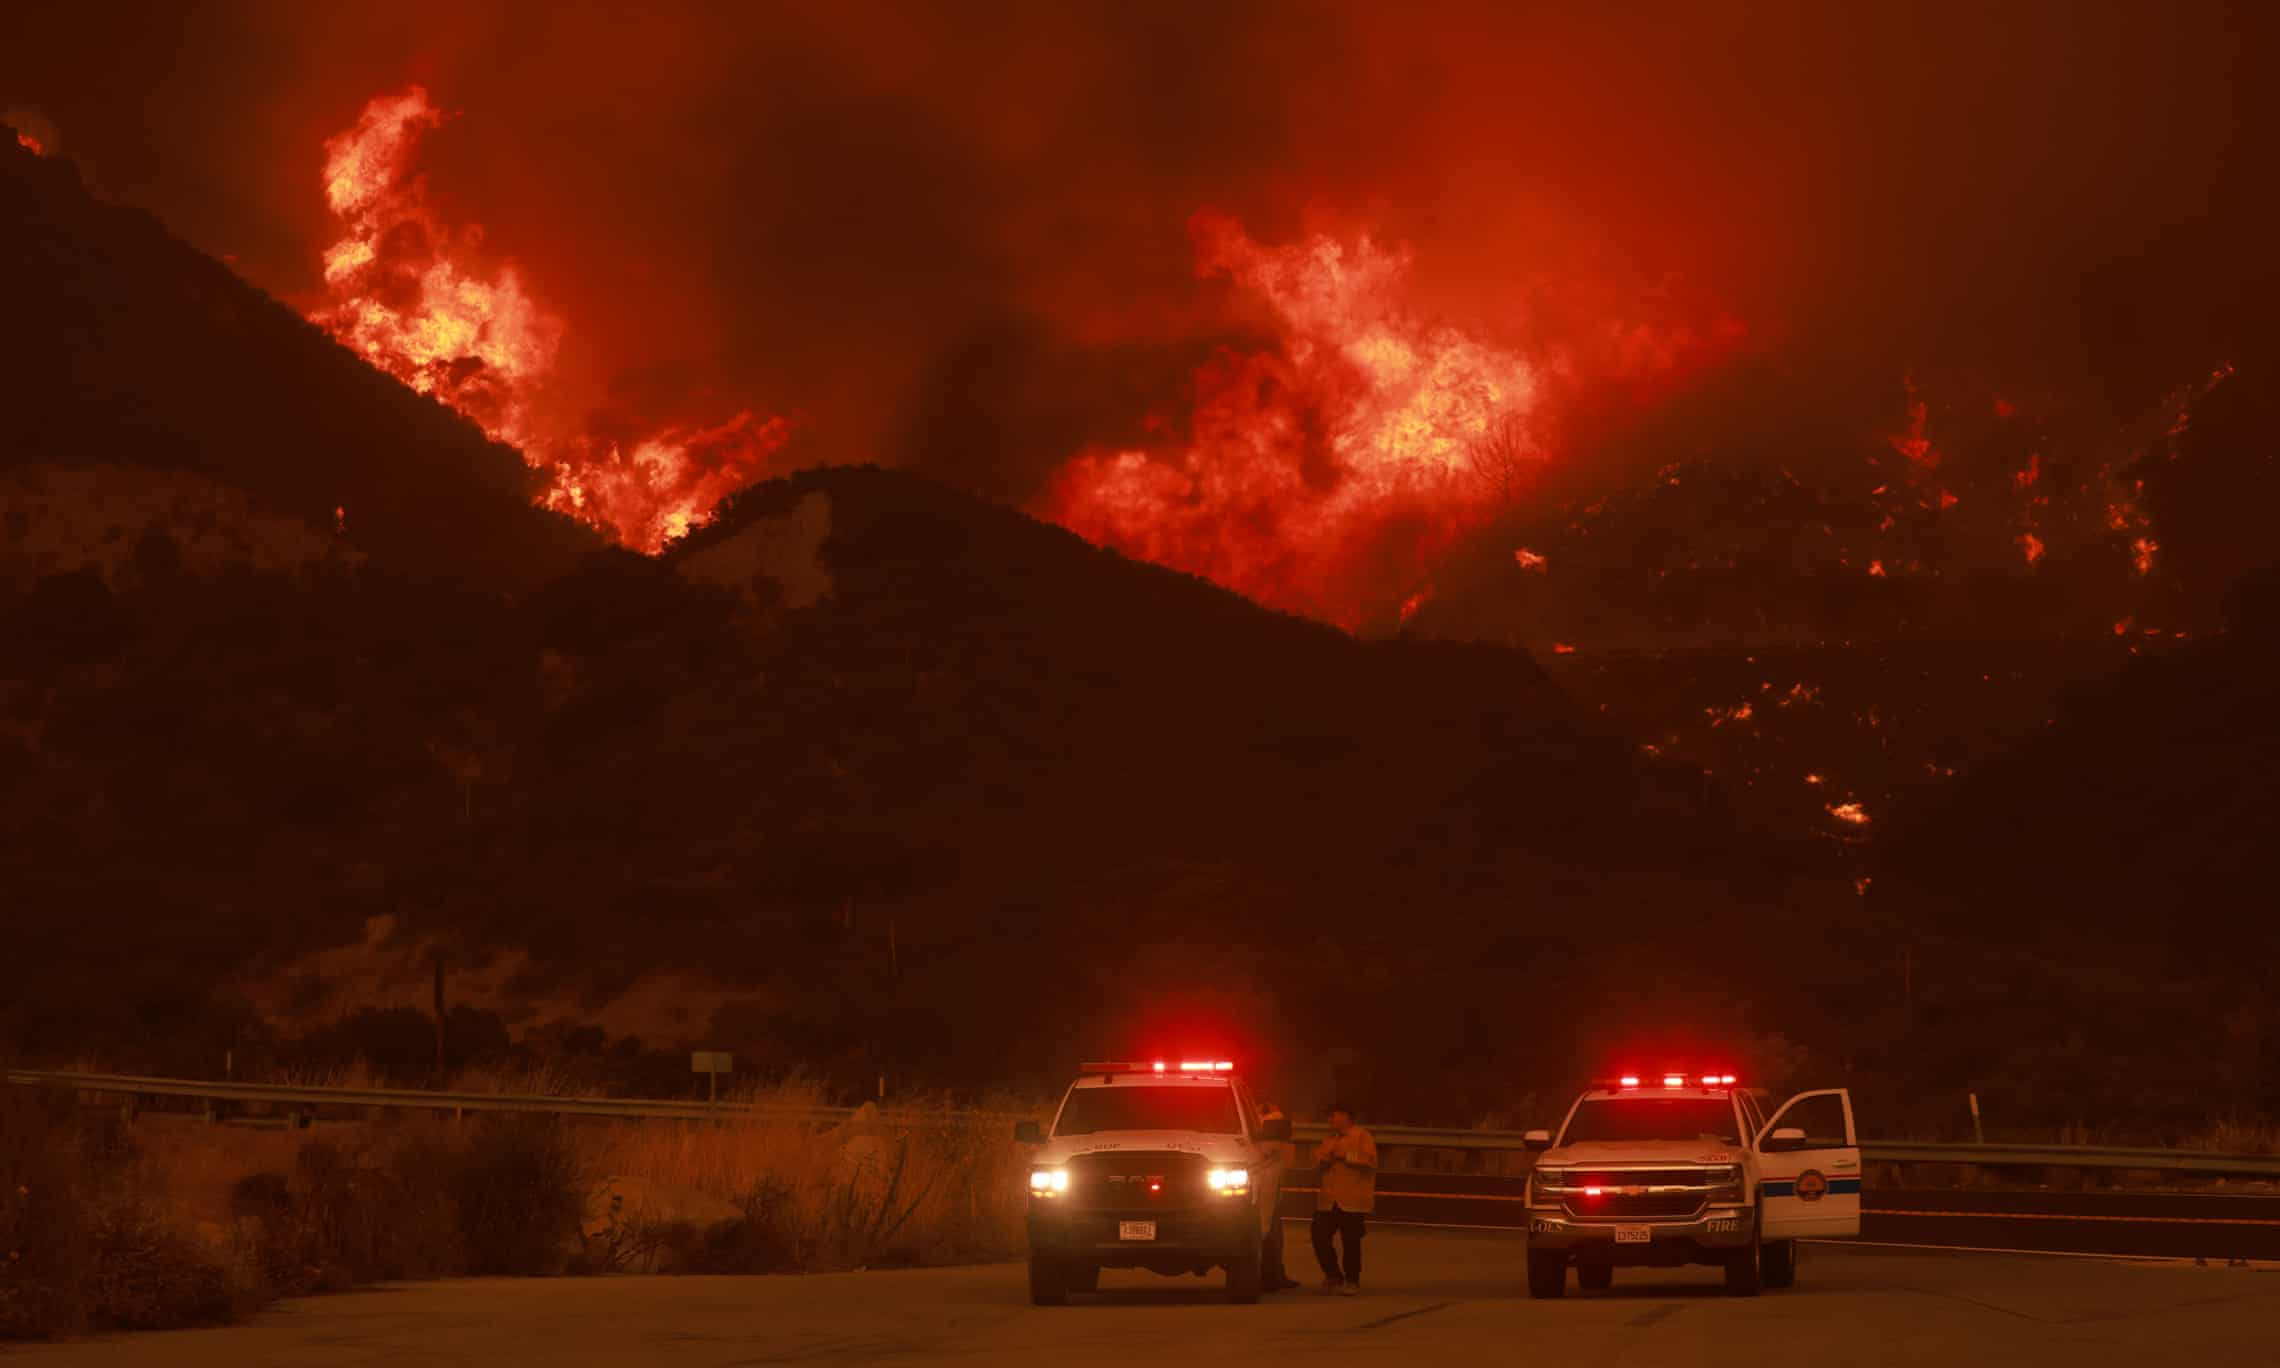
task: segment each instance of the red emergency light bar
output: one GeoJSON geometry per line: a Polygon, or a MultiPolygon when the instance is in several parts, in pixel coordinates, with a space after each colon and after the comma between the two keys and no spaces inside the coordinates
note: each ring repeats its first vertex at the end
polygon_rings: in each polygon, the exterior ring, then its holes
{"type": "Polygon", "coordinates": [[[1235,1067],[1232,1061],[1181,1061],[1175,1070],[1165,1060],[1145,1062],[1090,1062],[1080,1065],[1080,1073],[1085,1075],[1100,1074],[1143,1073],[1161,1074],[1176,1073],[1184,1075],[1222,1073],[1231,1073],[1235,1067]]]}
{"type": "MultiPolygon", "coordinates": [[[[1697,1086],[1705,1089],[1735,1086],[1738,1080],[1735,1075],[1728,1073],[1705,1073],[1697,1076],[1697,1086]]],[[[1661,1086],[1667,1089],[1687,1088],[1690,1076],[1681,1071],[1671,1071],[1660,1075],[1661,1086]]],[[[1623,1074],[1612,1080],[1612,1085],[1623,1090],[1636,1090],[1642,1087],[1642,1076],[1634,1074],[1623,1074]]]]}

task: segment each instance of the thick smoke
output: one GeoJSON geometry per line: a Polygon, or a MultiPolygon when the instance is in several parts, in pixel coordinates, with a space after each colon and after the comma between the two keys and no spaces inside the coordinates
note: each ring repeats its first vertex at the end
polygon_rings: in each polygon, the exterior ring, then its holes
{"type": "Polygon", "coordinates": [[[1187,224],[1208,206],[1266,245],[1361,231],[1411,251],[1411,308],[1532,358],[1600,338],[1609,319],[1734,318],[1746,325],[1756,359],[1675,417],[1614,396],[1563,417],[1576,469],[1620,482],[1702,451],[1778,453],[1800,431],[1871,433],[1894,421],[1899,377],[1951,378],[2127,416],[2254,346],[2275,306],[2274,189],[2262,169],[2276,126],[2262,7],[1888,6],[1632,7],[1610,15],[1511,5],[1120,4],[941,6],[204,5],[195,7],[17,6],[0,25],[0,105],[37,111],[73,133],[73,154],[101,193],[146,207],[289,302],[313,305],[332,225],[313,185],[324,142],[376,95],[417,81],[462,115],[430,140],[428,174],[441,213],[472,224],[566,322],[558,368],[591,402],[596,430],[723,421],[742,411],[796,415],[807,459],[886,459],[1029,505],[1071,455],[1131,445],[1187,404],[1199,364],[1276,339],[1274,313],[1228,278],[1197,270],[1187,224]]]}

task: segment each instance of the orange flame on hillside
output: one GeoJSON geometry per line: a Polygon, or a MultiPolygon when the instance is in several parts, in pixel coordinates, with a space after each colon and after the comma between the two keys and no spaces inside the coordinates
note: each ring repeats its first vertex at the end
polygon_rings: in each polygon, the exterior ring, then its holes
{"type": "MultiPolygon", "coordinates": [[[[1532,358],[1417,313],[1408,303],[1409,252],[1363,234],[1348,241],[1325,233],[1281,247],[1255,242],[1237,221],[1207,209],[1191,219],[1200,275],[1226,277],[1269,306],[1282,327],[1279,347],[1256,353],[1223,352],[1195,374],[1184,444],[1169,448],[1082,452],[1061,467],[1039,510],[1095,542],[1206,576],[1264,601],[1352,626],[1383,615],[1426,577],[1442,552],[1534,485],[1550,456],[1545,406],[1552,384],[1572,385],[1586,364],[1637,380],[1678,374],[1740,335],[1730,320],[1706,337],[1615,323],[1595,343],[1603,355],[1532,358]]],[[[1514,557],[1522,569],[1542,568],[1525,550],[1514,557]]]]}
{"type": "Polygon", "coordinates": [[[494,439],[520,448],[526,461],[548,477],[538,500],[551,509],[581,518],[636,549],[651,551],[707,520],[719,499],[757,478],[791,434],[788,422],[741,412],[722,424],[672,424],[628,445],[557,429],[547,421],[543,399],[566,326],[529,296],[511,263],[487,266],[481,228],[454,229],[438,218],[414,162],[419,140],[448,121],[422,87],[372,99],[353,128],[325,142],[324,184],[327,203],[345,232],[324,254],[324,280],[331,301],[311,317],[377,368],[468,416],[494,439]]]}
{"type": "Polygon", "coordinates": [[[15,136],[18,145],[30,152],[35,156],[45,156],[45,151],[42,143],[31,134],[21,131],[16,131],[15,136]]]}

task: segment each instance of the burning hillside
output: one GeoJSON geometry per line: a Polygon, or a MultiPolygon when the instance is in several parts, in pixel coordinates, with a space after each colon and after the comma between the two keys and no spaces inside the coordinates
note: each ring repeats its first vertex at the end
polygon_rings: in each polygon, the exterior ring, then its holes
{"type": "Polygon", "coordinates": [[[1594,342],[1524,354],[1425,317],[1408,297],[1409,252],[1360,235],[1348,241],[1324,233],[1279,248],[1258,243],[1225,215],[1204,211],[1192,223],[1199,275],[1226,278],[1268,307],[1280,330],[1279,347],[1223,353],[1194,375],[1187,412],[1156,417],[1165,439],[1148,448],[1081,453],[1062,468],[1040,506],[1048,515],[1101,544],[1207,576],[1269,603],[1356,627],[1398,602],[1409,616],[1438,563],[1459,538],[1533,493],[1562,451],[1559,420],[1561,402],[1591,384],[1665,385],[1702,367],[1740,339],[1740,324],[1722,319],[1702,331],[1611,322],[1594,342]]]}
{"type": "Polygon", "coordinates": [[[704,521],[720,497],[757,479],[791,434],[787,420],[740,411],[722,421],[672,423],[649,431],[613,436],[581,429],[565,419],[571,400],[549,388],[566,325],[534,300],[511,263],[490,264],[482,230],[446,223],[436,211],[417,166],[420,140],[448,120],[422,87],[415,86],[370,101],[355,126],[325,143],[324,196],[345,234],[324,252],[323,277],[330,300],[313,317],[381,370],[467,414],[495,439],[518,448],[549,481],[541,496],[546,507],[581,518],[637,549],[652,551],[704,521]]]}

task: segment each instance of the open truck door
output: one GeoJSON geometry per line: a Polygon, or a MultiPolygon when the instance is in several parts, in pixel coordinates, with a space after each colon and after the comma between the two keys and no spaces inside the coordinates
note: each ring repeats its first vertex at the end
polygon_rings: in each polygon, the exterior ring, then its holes
{"type": "Polygon", "coordinates": [[[1762,1216],[1761,1240],[1774,1241],[1806,1237],[1847,1237],[1859,1234],[1862,1202],[1861,1159],[1849,1090],[1837,1089],[1800,1093],[1781,1106],[1756,1136],[1762,1216]]]}

